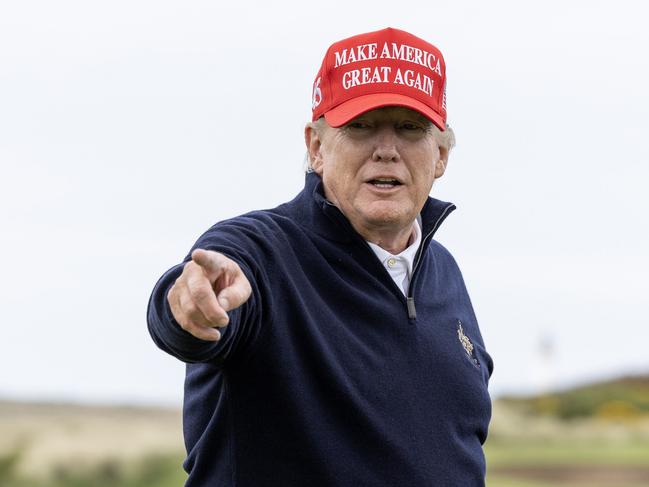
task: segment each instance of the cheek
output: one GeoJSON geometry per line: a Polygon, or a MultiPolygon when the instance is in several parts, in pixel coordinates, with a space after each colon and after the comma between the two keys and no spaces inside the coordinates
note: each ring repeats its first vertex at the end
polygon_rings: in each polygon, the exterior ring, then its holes
{"type": "Polygon", "coordinates": [[[335,187],[341,190],[352,191],[353,187],[358,184],[360,178],[358,172],[359,168],[348,160],[342,160],[338,159],[336,163],[332,162],[325,166],[323,179],[327,181],[330,187],[335,187]]]}
{"type": "Polygon", "coordinates": [[[426,180],[430,179],[434,177],[434,173],[435,163],[431,157],[430,153],[424,153],[419,157],[412,160],[417,161],[413,166],[412,171],[416,178],[420,180],[426,180]]]}
{"type": "Polygon", "coordinates": [[[328,184],[331,189],[336,192],[337,197],[344,200],[351,199],[355,193],[354,180],[349,174],[343,173],[339,170],[335,172],[332,172],[329,176],[329,182],[328,184]]]}
{"type": "Polygon", "coordinates": [[[420,168],[415,177],[416,184],[415,185],[417,194],[419,198],[424,198],[428,196],[432,188],[434,180],[434,166],[431,164],[427,165],[427,166],[420,168]]]}

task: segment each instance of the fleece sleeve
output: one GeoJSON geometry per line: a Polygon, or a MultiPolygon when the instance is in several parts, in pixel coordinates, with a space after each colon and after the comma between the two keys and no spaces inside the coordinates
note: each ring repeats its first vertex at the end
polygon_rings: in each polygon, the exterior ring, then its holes
{"type": "Polygon", "coordinates": [[[229,361],[242,358],[251,353],[262,331],[264,301],[263,290],[265,279],[260,266],[264,250],[256,247],[249,237],[245,226],[233,224],[217,224],[199,238],[181,264],[172,267],[159,279],[154,288],[148,304],[147,315],[148,328],[153,340],[159,348],[186,363],[210,362],[220,366],[229,361]],[[241,306],[228,312],[230,320],[226,328],[220,328],[222,336],[218,342],[205,341],[195,337],[181,328],[173,316],[167,298],[168,291],[182,272],[185,263],[191,259],[191,252],[197,248],[220,252],[235,261],[240,267],[251,285],[252,293],[249,299],[241,306]]]}

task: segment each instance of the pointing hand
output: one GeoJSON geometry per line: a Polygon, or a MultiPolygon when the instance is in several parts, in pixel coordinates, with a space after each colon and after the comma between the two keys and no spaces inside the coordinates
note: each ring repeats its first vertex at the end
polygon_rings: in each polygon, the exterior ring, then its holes
{"type": "Polygon", "coordinates": [[[215,328],[224,327],[230,322],[226,311],[237,308],[247,301],[251,294],[251,286],[238,264],[221,253],[209,250],[197,249],[192,252],[192,260],[185,264],[183,271],[169,291],[167,296],[173,316],[183,329],[199,339],[210,341],[218,341],[222,334],[215,328]]]}

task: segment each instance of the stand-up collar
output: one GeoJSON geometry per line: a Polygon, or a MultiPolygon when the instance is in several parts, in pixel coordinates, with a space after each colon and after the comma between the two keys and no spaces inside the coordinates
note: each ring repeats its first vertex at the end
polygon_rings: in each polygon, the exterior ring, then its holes
{"type": "MultiPolygon", "coordinates": [[[[325,198],[323,182],[320,176],[313,172],[305,174],[305,187],[293,202],[299,204],[299,213],[297,217],[301,223],[310,227],[318,234],[330,240],[345,242],[355,241],[362,238],[354,229],[349,221],[339,209],[325,198]],[[323,212],[326,218],[322,218],[323,212]]],[[[428,197],[421,211],[422,235],[426,240],[432,237],[447,216],[457,208],[451,203],[428,197]]]]}

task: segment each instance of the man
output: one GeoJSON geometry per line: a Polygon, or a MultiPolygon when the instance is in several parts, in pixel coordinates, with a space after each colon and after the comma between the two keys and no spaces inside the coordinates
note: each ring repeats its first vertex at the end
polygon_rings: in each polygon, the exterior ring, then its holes
{"type": "Polygon", "coordinates": [[[427,197],[436,178],[443,176],[453,142],[452,132],[446,126],[445,63],[437,48],[403,30],[385,29],[342,40],[330,46],[314,83],[313,122],[306,125],[305,138],[310,164],[304,189],[295,199],[272,210],[257,211],[216,224],[200,237],[185,261],[166,272],[153,291],[148,310],[149,330],[158,346],[187,363],[184,411],[187,486],[484,486],[485,466],[482,445],[486,438],[491,409],[487,385],[492,369],[460,271],[450,253],[431,237],[455,205],[427,197]]]}

